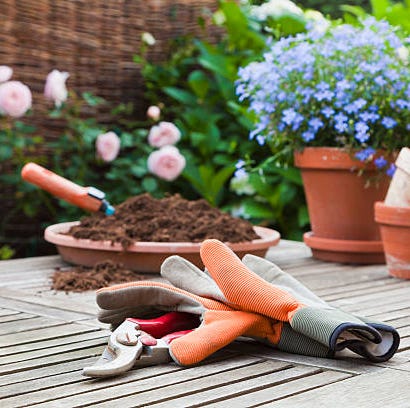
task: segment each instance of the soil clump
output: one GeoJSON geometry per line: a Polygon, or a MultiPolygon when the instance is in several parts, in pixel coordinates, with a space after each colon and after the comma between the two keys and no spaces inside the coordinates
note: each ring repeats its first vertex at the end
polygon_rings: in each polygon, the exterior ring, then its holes
{"type": "Polygon", "coordinates": [[[70,292],[81,292],[90,290],[94,290],[117,283],[123,283],[141,280],[145,277],[129,269],[125,269],[122,264],[115,263],[109,260],[97,263],[94,267],[76,266],[67,270],[57,269],[52,276],[52,289],[70,292]]]}

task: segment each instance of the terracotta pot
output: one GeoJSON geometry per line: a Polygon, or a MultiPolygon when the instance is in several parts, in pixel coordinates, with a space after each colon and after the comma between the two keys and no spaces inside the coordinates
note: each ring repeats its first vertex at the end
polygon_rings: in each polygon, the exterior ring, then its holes
{"type": "Polygon", "coordinates": [[[356,170],[362,168],[363,164],[351,157],[346,151],[336,148],[317,147],[319,148],[306,148],[300,152],[295,152],[295,165],[301,169],[311,225],[312,232],[304,235],[305,243],[310,246],[314,257],[323,260],[347,263],[385,263],[379,228],[374,219],[374,203],[384,199],[389,186],[390,179],[386,176],[377,184],[366,185],[367,178],[375,176],[375,170],[366,170],[363,175],[359,176],[356,170]]]}
{"type": "Polygon", "coordinates": [[[375,220],[379,223],[386,259],[388,270],[391,275],[399,278],[410,279],[410,207],[405,207],[391,206],[387,205],[382,202],[377,202],[375,205],[375,220]]]}
{"type": "MultiPolygon", "coordinates": [[[[204,268],[200,255],[201,242],[136,242],[124,250],[121,244],[108,241],[92,241],[88,239],[78,239],[66,234],[72,226],[78,225],[78,222],[68,222],[48,226],[44,233],[45,240],[56,245],[58,251],[64,261],[76,265],[93,266],[98,262],[109,260],[120,263],[125,267],[143,273],[159,273],[161,265],[166,258],[172,255],[180,255],[196,265],[200,268],[204,268]]],[[[264,257],[270,247],[279,244],[280,234],[274,230],[254,225],[254,230],[260,238],[252,241],[237,243],[226,243],[241,259],[247,252],[257,256],[264,257]]]]}

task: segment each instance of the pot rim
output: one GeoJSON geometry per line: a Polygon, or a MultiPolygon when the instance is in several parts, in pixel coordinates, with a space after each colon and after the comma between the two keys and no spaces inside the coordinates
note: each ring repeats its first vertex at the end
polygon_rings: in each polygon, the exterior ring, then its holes
{"type": "Polygon", "coordinates": [[[380,224],[394,225],[404,227],[410,227],[410,207],[403,207],[386,205],[383,201],[379,201],[374,204],[375,214],[375,220],[380,224]]]}
{"type": "MultiPolygon", "coordinates": [[[[294,151],[294,160],[295,166],[304,169],[327,169],[350,170],[366,169],[366,171],[376,171],[374,164],[364,163],[359,160],[354,158],[354,152],[361,149],[348,150],[347,148],[329,147],[306,147],[301,150],[294,151]]],[[[376,150],[376,156],[384,154],[382,150],[376,150]]]]}

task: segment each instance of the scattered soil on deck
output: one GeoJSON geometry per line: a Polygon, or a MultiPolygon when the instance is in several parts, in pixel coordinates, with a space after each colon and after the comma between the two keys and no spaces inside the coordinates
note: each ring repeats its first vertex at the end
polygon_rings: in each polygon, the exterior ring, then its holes
{"type": "Polygon", "coordinates": [[[117,283],[122,283],[140,280],[143,279],[143,276],[131,270],[126,269],[120,264],[108,260],[103,262],[98,263],[93,267],[78,266],[65,270],[57,269],[52,276],[52,289],[70,292],[81,292],[89,290],[94,290],[117,283]]]}
{"type": "MultiPolygon", "coordinates": [[[[184,199],[179,195],[174,195],[157,200],[148,194],[143,194],[131,198],[115,207],[115,215],[107,216],[101,213],[95,213],[81,219],[80,224],[71,228],[67,234],[79,239],[88,239],[96,241],[104,240],[123,245],[124,250],[136,241],[152,242],[200,242],[206,239],[212,238],[231,243],[244,242],[260,238],[254,231],[252,224],[245,220],[233,217],[215,208],[211,207],[207,201],[202,199],[193,201],[184,199]]],[[[96,289],[116,283],[121,283],[142,279],[142,275],[124,268],[120,265],[107,260],[96,265],[92,268],[81,266],[66,270],[56,270],[52,278],[52,288],[56,290],[72,291],[79,292],[96,289]]]]}
{"type": "Polygon", "coordinates": [[[72,227],[67,234],[74,237],[98,241],[107,240],[113,243],[119,243],[125,248],[137,241],[160,242],[200,242],[206,239],[213,238],[221,241],[233,243],[251,241],[260,237],[254,232],[252,224],[245,220],[235,218],[209,205],[207,201],[203,199],[192,201],[187,200],[178,195],[171,196],[160,199],[156,199],[148,194],[143,194],[129,199],[115,208],[115,215],[107,216],[101,213],[95,213],[82,219],[80,225],[72,227]]]}

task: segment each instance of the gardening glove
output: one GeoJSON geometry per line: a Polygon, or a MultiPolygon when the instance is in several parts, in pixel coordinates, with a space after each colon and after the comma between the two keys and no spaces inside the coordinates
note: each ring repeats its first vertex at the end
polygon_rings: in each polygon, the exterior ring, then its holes
{"type": "Polygon", "coordinates": [[[175,362],[184,366],[198,363],[218,350],[232,342],[239,336],[244,335],[266,339],[266,341],[275,341],[278,334],[276,330],[277,326],[269,319],[261,315],[233,309],[215,300],[195,295],[167,284],[156,282],[140,281],[103,288],[97,291],[97,303],[101,309],[99,315],[99,320],[105,323],[118,324],[128,317],[152,317],[165,312],[174,311],[190,313],[199,316],[201,323],[199,327],[191,332],[172,341],[169,346],[170,355],[175,362]]]}
{"type": "MultiPolygon", "coordinates": [[[[161,267],[161,275],[176,287],[187,291],[193,294],[220,302],[226,305],[227,301],[222,292],[206,271],[201,270],[185,259],[179,256],[171,256],[164,261],[161,267]]],[[[283,351],[292,353],[318,357],[333,357],[334,352],[320,343],[293,330],[288,323],[271,320],[271,323],[275,328],[276,335],[265,338],[253,336],[254,339],[267,345],[283,351]]]]}
{"type": "MultiPolygon", "coordinates": [[[[248,268],[264,280],[289,292],[296,297],[303,298],[305,304],[317,305],[320,307],[331,310],[337,310],[321,299],[300,282],[282,270],[274,264],[265,259],[250,254],[246,254],[242,259],[242,263],[248,268]]],[[[400,341],[400,337],[398,333],[393,327],[377,321],[364,317],[353,315],[356,318],[377,330],[381,336],[382,341],[377,344],[371,342],[355,339],[346,340],[346,343],[340,342],[337,347],[346,347],[352,351],[374,362],[381,362],[386,361],[392,357],[397,350],[400,341]]]]}
{"type": "Polygon", "coordinates": [[[317,341],[334,352],[341,350],[347,347],[372,361],[384,361],[397,347],[397,342],[391,336],[391,350],[386,354],[382,334],[374,327],[365,323],[353,315],[331,307],[302,286],[295,284],[296,280],[287,278],[288,274],[280,273],[278,278],[274,278],[275,284],[270,283],[253,272],[234,254],[232,250],[220,241],[212,239],[204,241],[200,250],[203,263],[228,301],[228,305],[235,309],[258,313],[274,319],[289,323],[294,330],[308,337],[317,341]],[[377,344],[382,346],[379,351],[377,344]]]}

